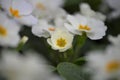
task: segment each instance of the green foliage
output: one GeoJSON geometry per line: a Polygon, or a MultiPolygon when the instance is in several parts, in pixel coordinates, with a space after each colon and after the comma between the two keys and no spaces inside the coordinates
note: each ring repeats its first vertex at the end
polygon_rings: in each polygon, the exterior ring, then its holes
{"type": "Polygon", "coordinates": [[[60,63],[57,67],[57,71],[58,69],[59,74],[65,78],[65,80],[88,80],[89,78],[88,74],[85,72],[84,72],[82,68],[74,64],[66,62],[62,62],[64,63],[60,63]]]}

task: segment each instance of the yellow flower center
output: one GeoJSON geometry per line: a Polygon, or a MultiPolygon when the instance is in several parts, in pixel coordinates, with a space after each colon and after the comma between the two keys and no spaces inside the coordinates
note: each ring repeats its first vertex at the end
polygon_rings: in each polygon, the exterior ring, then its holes
{"type": "Polygon", "coordinates": [[[41,10],[45,10],[46,8],[42,3],[38,3],[37,5],[37,9],[38,8],[41,10]]]}
{"type": "Polygon", "coordinates": [[[4,37],[7,35],[7,31],[1,24],[0,26],[0,35],[4,37]]]}
{"type": "Polygon", "coordinates": [[[22,17],[19,15],[19,11],[14,9],[13,9],[11,6],[9,10],[12,15],[13,16],[18,18],[22,17]]]}
{"type": "Polygon", "coordinates": [[[61,47],[65,47],[65,46],[67,43],[65,39],[64,38],[60,38],[58,39],[57,40],[57,46],[61,47]]]}
{"type": "Polygon", "coordinates": [[[81,30],[85,30],[90,31],[92,29],[87,26],[88,25],[82,26],[84,25],[79,25],[78,29],[81,30]]]}
{"type": "Polygon", "coordinates": [[[110,72],[120,69],[120,62],[116,61],[113,61],[109,62],[106,66],[106,71],[109,72],[110,72]]]}
{"type": "Polygon", "coordinates": [[[49,31],[55,31],[55,28],[53,27],[48,28],[49,31]]]}

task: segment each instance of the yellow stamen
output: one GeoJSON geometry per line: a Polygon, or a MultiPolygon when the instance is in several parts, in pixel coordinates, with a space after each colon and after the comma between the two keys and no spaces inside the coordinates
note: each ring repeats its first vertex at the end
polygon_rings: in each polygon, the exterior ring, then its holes
{"type": "Polygon", "coordinates": [[[4,37],[7,35],[7,31],[1,24],[0,26],[0,35],[4,37]]]}
{"type": "Polygon", "coordinates": [[[80,29],[78,30],[87,30],[88,31],[92,29],[90,28],[86,25],[85,26],[81,25],[80,24],[78,28],[80,29]]]}
{"type": "Polygon", "coordinates": [[[13,16],[18,18],[22,17],[19,15],[19,11],[18,10],[14,10],[11,6],[9,10],[12,15],[13,16]]]}
{"type": "Polygon", "coordinates": [[[57,41],[57,46],[61,47],[65,47],[65,46],[67,43],[65,39],[63,38],[59,38],[57,41]]]}
{"type": "Polygon", "coordinates": [[[106,66],[106,71],[109,72],[110,72],[120,69],[120,62],[116,61],[113,61],[109,62],[106,66]]]}
{"type": "Polygon", "coordinates": [[[49,29],[48,27],[48,30],[53,31],[55,31],[55,28],[54,27],[50,27],[49,29]]]}
{"type": "Polygon", "coordinates": [[[37,5],[37,9],[38,8],[41,10],[45,10],[46,8],[42,3],[38,3],[37,5]]]}

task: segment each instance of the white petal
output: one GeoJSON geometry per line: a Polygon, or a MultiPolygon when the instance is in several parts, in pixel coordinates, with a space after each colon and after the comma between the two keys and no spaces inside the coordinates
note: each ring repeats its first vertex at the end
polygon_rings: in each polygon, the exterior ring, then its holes
{"type": "Polygon", "coordinates": [[[49,45],[52,45],[51,39],[49,38],[48,37],[47,41],[49,45]]]}
{"type": "Polygon", "coordinates": [[[83,33],[73,28],[73,26],[67,23],[64,24],[64,25],[68,31],[72,33],[73,34],[83,35],[81,34],[83,33]]]}
{"type": "Polygon", "coordinates": [[[46,20],[39,20],[37,24],[32,27],[32,33],[37,36],[40,37],[45,37],[46,38],[50,36],[50,32],[48,28],[53,26],[51,24],[50,26],[46,20]]]}
{"type": "Polygon", "coordinates": [[[29,3],[24,0],[13,0],[12,3],[12,8],[19,11],[20,15],[27,15],[31,14],[33,10],[33,6],[29,3]]]}
{"type": "MultiPolygon", "coordinates": [[[[32,33],[37,36],[39,37],[43,37],[48,38],[50,35],[48,32],[42,29],[38,26],[34,26],[33,28],[32,26],[32,33]]],[[[41,25],[41,27],[42,27],[42,26],[41,25]]]]}
{"type": "Polygon", "coordinates": [[[91,29],[91,32],[88,32],[87,35],[90,39],[95,40],[103,38],[103,36],[105,36],[107,28],[107,26],[105,26],[103,22],[99,20],[94,19],[90,19],[88,23],[88,25],[91,29]]]}
{"type": "Polygon", "coordinates": [[[79,24],[79,23],[75,18],[74,16],[68,15],[67,16],[67,20],[74,26],[78,26],[79,24]]]}
{"type": "Polygon", "coordinates": [[[93,16],[93,17],[102,21],[105,21],[106,20],[106,16],[101,13],[97,12],[96,11],[96,15],[93,16]]]}
{"type": "Polygon", "coordinates": [[[0,0],[0,4],[2,8],[8,11],[9,11],[9,9],[12,3],[12,0],[0,0]]]}
{"type": "Polygon", "coordinates": [[[84,3],[83,2],[80,6],[80,10],[82,14],[83,15],[91,17],[91,16],[95,15],[95,12],[93,11],[89,5],[90,4],[84,3]]]}
{"type": "Polygon", "coordinates": [[[73,46],[71,45],[63,49],[60,49],[59,52],[62,52],[66,51],[66,50],[71,48],[73,46]]]}
{"type": "Polygon", "coordinates": [[[38,21],[37,18],[33,17],[35,16],[30,15],[28,16],[23,16],[19,18],[15,18],[15,20],[16,20],[20,23],[24,25],[31,26],[37,24],[38,21]]]}

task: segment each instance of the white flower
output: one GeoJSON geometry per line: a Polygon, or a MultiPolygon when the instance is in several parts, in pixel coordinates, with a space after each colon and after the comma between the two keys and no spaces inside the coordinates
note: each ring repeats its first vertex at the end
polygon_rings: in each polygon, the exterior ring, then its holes
{"type": "Polygon", "coordinates": [[[48,67],[47,63],[43,58],[42,56],[38,55],[33,51],[24,52],[27,54],[23,55],[20,55],[18,52],[14,51],[7,50],[3,50],[2,53],[1,57],[2,57],[0,64],[0,69],[2,73],[2,75],[3,75],[9,80],[53,80],[57,78],[58,77],[52,74],[54,73],[52,73],[50,68],[48,67]]]}
{"type": "Polygon", "coordinates": [[[24,0],[1,0],[1,7],[7,11],[7,13],[20,23],[30,26],[36,24],[37,23],[37,19],[32,15],[33,7],[31,4],[24,0]]]}
{"type": "Polygon", "coordinates": [[[54,21],[54,25],[53,23],[49,24],[51,23],[43,19],[39,19],[38,24],[37,24],[32,27],[32,33],[37,36],[39,37],[43,37],[47,38],[51,36],[51,35],[56,29],[56,28],[60,27],[65,29],[64,25],[64,21],[66,21],[61,18],[63,17],[59,17],[58,19],[57,17],[54,21]]]}
{"type": "Polygon", "coordinates": [[[73,35],[71,34],[66,30],[58,28],[59,29],[57,29],[52,33],[51,38],[48,38],[47,41],[49,45],[51,45],[54,50],[60,50],[58,51],[63,52],[72,47],[73,37],[73,35]]]}
{"type": "Polygon", "coordinates": [[[49,24],[46,20],[40,20],[39,19],[38,24],[34,25],[32,28],[32,33],[37,36],[40,37],[45,37],[46,38],[50,36],[53,31],[55,31],[55,27],[54,26],[49,24]]]}
{"type": "Polygon", "coordinates": [[[94,74],[92,78],[92,80],[110,80],[108,79],[112,80],[111,79],[115,80],[115,79],[119,80],[120,79],[119,75],[120,77],[120,56],[119,51],[120,53],[120,47],[114,46],[108,46],[106,50],[104,51],[95,51],[88,53],[87,57],[86,55],[87,62],[88,60],[87,67],[91,68],[90,69],[90,71],[94,71],[93,74],[94,74]]]}
{"type": "Polygon", "coordinates": [[[120,3],[119,5],[120,1],[120,0],[103,0],[103,3],[107,3],[105,5],[107,4],[110,8],[114,9],[109,15],[108,17],[111,19],[120,17],[120,3]]]}
{"type": "Polygon", "coordinates": [[[62,5],[64,1],[62,0],[26,0],[28,1],[33,4],[33,5],[35,8],[35,10],[33,12],[34,15],[39,18],[43,18],[50,19],[54,17],[56,15],[58,14],[56,13],[61,14],[57,12],[61,11],[61,8],[60,8],[62,5]]]}
{"type": "Polygon", "coordinates": [[[65,22],[67,22],[66,18],[67,14],[65,11],[66,10],[60,9],[62,10],[58,10],[56,13],[56,15],[54,15],[54,23],[56,26],[63,27],[65,22]]]}
{"type": "Polygon", "coordinates": [[[106,17],[106,16],[99,12],[96,12],[90,8],[92,7],[88,6],[90,5],[86,3],[83,3],[79,5],[81,14],[85,16],[93,18],[98,19],[102,21],[105,21],[106,17]]]}
{"type": "MultiPolygon", "coordinates": [[[[92,80],[107,80],[111,78],[115,78],[113,77],[117,78],[115,77],[119,78],[120,72],[120,57],[119,59],[120,55],[118,51],[116,54],[114,51],[111,51],[115,53],[112,53],[110,54],[111,53],[103,54],[103,52],[99,52],[95,51],[97,52],[90,52],[92,53],[85,58],[88,60],[88,65],[87,65],[90,69],[91,67],[92,72],[94,69],[94,75],[92,80]]],[[[109,50],[111,49],[110,47],[109,50]]]]}
{"type": "Polygon", "coordinates": [[[105,33],[107,29],[107,28],[102,21],[96,19],[90,18],[83,16],[79,15],[73,16],[69,15],[68,14],[67,19],[69,22],[70,23],[65,23],[65,27],[71,32],[74,34],[82,35],[83,32],[85,32],[87,36],[88,37],[93,40],[101,39],[104,35],[105,37],[105,33]]]}
{"type": "Polygon", "coordinates": [[[20,37],[18,33],[19,33],[20,27],[19,25],[12,20],[7,17],[7,15],[5,15],[5,13],[1,11],[0,12],[0,45],[6,47],[10,46],[11,47],[16,47],[20,39],[20,37]]]}
{"type": "Polygon", "coordinates": [[[52,8],[53,10],[53,8],[62,6],[64,1],[62,0],[26,0],[29,1],[32,5],[33,3],[34,7],[37,7],[41,10],[43,10],[44,7],[45,9],[48,8],[52,8]]]}

